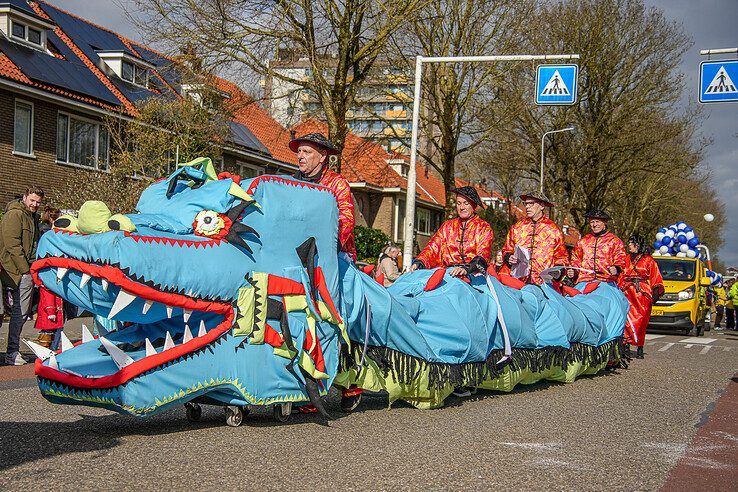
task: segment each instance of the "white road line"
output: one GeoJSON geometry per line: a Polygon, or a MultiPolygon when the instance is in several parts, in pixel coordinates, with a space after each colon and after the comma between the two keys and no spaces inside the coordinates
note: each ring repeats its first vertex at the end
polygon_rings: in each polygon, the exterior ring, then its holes
{"type": "Polygon", "coordinates": [[[665,351],[667,350],[674,345],[676,344],[671,342],[670,343],[666,343],[664,346],[657,350],[660,351],[665,351]]]}
{"type": "Polygon", "coordinates": [[[665,335],[647,334],[645,336],[645,340],[651,340],[665,337],[665,335]]]}
{"type": "Polygon", "coordinates": [[[692,347],[694,345],[692,344],[687,344],[686,343],[685,348],[687,348],[687,349],[692,347]]]}
{"type": "Polygon", "coordinates": [[[695,337],[691,337],[678,341],[681,343],[703,344],[704,345],[709,344],[715,341],[717,341],[718,340],[713,338],[695,337]]]}
{"type": "Polygon", "coordinates": [[[724,347],[723,350],[724,351],[726,352],[731,350],[731,347],[724,347]]]}
{"type": "Polygon", "coordinates": [[[708,345],[708,346],[703,347],[701,351],[700,350],[700,355],[708,354],[706,353],[713,347],[708,345]]]}

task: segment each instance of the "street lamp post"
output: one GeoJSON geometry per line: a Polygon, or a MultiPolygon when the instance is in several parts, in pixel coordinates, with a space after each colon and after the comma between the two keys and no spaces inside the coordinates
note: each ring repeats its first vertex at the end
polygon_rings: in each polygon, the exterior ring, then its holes
{"type": "Polygon", "coordinates": [[[544,147],[545,139],[547,135],[561,132],[570,131],[575,131],[575,127],[569,127],[550,131],[544,133],[541,139],[541,152],[540,175],[540,192],[543,193],[544,174],[545,160],[545,151],[544,147]]]}

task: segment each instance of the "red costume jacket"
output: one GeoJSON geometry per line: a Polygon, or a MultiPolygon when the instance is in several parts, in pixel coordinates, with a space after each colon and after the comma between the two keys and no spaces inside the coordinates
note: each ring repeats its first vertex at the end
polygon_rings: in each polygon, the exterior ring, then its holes
{"type": "Polygon", "coordinates": [[[339,213],[339,228],[338,237],[340,250],[346,252],[355,260],[357,256],[355,243],[354,230],[355,223],[353,199],[348,181],[342,175],[337,173],[326,167],[323,171],[318,183],[330,189],[336,197],[339,213]]]}
{"type": "Polygon", "coordinates": [[[568,262],[568,257],[561,229],[549,218],[544,216],[536,222],[527,217],[512,225],[508,234],[502,251],[506,257],[514,252],[516,245],[527,249],[530,255],[530,273],[528,280],[524,278],[520,280],[538,284],[544,283],[540,277],[540,272],[554,266],[565,266],[568,262]]]}
{"type": "Polygon", "coordinates": [[[464,222],[458,217],[444,222],[439,229],[431,238],[426,246],[416,259],[421,261],[426,268],[447,267],[453,265],[468,264],[475,256],[481,256],[489,265],[491,257],[491,248],[494,237],[493,231],[488,223],[476,215],[464,222]]]}
{"type": "Polygon", "coordinates": [[[625,266],[620,278],[620,286],[629,302],[630,306],[625,331],[625,343],[644,346],[646,330],[650,320],[654,290],[659,297],[664,291],[663,280],[656,261],[649,255],[627,255],[625,266]]]}
{"type": "Polygon", "coordinates": [[[610,231],[598,236],[592,233],[587,234],[579,240],[572,254],[570,266],[594,271],[597,273],[592,273],[584,271],[577,271],[577,280],[585,282],[596,280],[607,282],[617,282],[618,275],[612,276],[608,271],[608,267],[613,266],[617,267],[619,273],[624,269],[626,261],[625,247],[622,241],[610,231]]]}
{"type": "Polygon", "coordinates": [[[35,328],[39,330],[54,330],[64,327],[64,322],[63,301],[61,297],[57,296],[44,287],[40,287],[39,292],[39,297],[37,313],[37,318],[35,328]]]}

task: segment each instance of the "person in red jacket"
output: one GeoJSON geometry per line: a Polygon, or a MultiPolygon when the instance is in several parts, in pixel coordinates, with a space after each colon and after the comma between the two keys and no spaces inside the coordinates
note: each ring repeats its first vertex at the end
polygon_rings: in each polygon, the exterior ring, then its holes
{"type": "Polygon", "coordinates": [[[295,178],[325,186],[332,191],[336,198],[339,214],[339,249],[349,255],[355,262],[356,258],[356,252],[354,232],[355,220],[353,199],[348,181],[342,175],[331,170],[328,166],[329,155],[338,155],[338,151],[325,136],[319,133],[312,133],[291,140],[289,144],[290,149],[297,154],[298,171],[295,178]]]}
{"type": "Polygon", "coordinates": [[[476,190],[470,185],[449,190],[456,194],[456,205],[457,217],[444,222],[412,264],[410,270],[441,267],[450,269],[449,274],[458,277],[464,276],[470,273],[486,271],[491,259],[491,249],[494,235],[489,223],[478,216],[476,212],[478,207],[484,208],[483,203],[476,190]]]}
{"type": "Polygon", "coordinates": [[[600,210],[591,210],[584,215],[589,221],[591,232],[580,239],[572,253],[570,266],[573,268],[567,269],[567,277],[576,282],[587,282],[595,280],[616,283],[619,275],[625,266],[626,256],[624,243],[615,234],[608,230],[607,225],[611,218],[607,212],[600,210]]]}
{"type": "MultiPolygon", "coordinates": [[[[520,279],[528,283],[539,284],[543,283],[540,273],[544,270],[556,266],[566,266],[568,262],[568,256],[564,242],[564,237],[560,228],[549,218],[544,214],[545,208],[555,206],[542,192],[532,191],[519,196],[525,203],[526,217],[511,226],[502,250],[506,264],[512,269],[518,262],[518,258],[513,254],[516,246],[527,249],[529,257],[530,271],[528,275],[520,279]]],[[[560,272],[556,280],[560,279],[564,272],[560,272]]]]}
{"type": "MultiPolygon", "coordinates": [[[[339,249],[349,255],[354,262],[357,257],[354,233],[355,220],[354,213],[354,204],[348,181],[342,175],[331,170],[328,166],[328,157],[339,153],[333,144],[321,133],[312,133],[291,140],[288,147],[297,154],[298,171],[295,178],[324,186],[332,191],[336,199],[339,213],[338,236],[338,243],[339,249]]],[[[351,412],[359,405],[363,390],[354,386],[342,390],[341,408],[345,412],[351,412]]],[[[312,405],[305,405],[297,408],[307,413],[313,413],[318,410],[312,405]]]]}
{"type": "Polygon", "coordinates": [[[642,359],[644,355],[643,348],[645,341],[646,329],[650,320],[652,306],[664,293],[663,279],[656,262],[648,252],[648,246],[644,238],[639,235],[634,235],[629,238],[628,245],[628,254],[626,258],[625,266],[620,278],[620,287],[630,304],[625,330],[625,344],[637,346],[636,357],[642,359]]]}
{"type": "Polygon", "coordinates": [[[60,336],[60,330],[64,325],[64,321],[63,299],[42,286],[39,289],[39,296],[35,328],[40,331],[39,335],[36,342],[43,346],[52,350],[57,350],[60,336]]]}

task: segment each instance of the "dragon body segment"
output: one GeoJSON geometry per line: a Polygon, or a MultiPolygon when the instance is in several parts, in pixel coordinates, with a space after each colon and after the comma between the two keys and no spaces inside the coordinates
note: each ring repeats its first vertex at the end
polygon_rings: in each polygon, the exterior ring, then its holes
{"type": "Polygon", "coordinates": [[[243,181],[231,175],[216,175],[209,160],[201,158],[145,189],[133,214],[113,215],[99,202],[86,202],[77,218],[63,216],[41,240],[32,270],[35,281],[87,311],[122,322],[122,328],[95,338],[86,333],[76,347],[66,342],[59,353],[37,351],[36,372],[42,394],[52,402],[98,406],[142,417],[195,399],[237,406],[311,402],[317,405],[333,384],[389,391],[391,401],[402,398],[423,409],[440,406],[456,384],[507,390],[519,382],[528,383],[543,378],[566,381],[618,359],[627,303],[617,288],[602,284],[591,293],[565,298],[549,286],[506,287],[493,278],[475,277],[468,284],[447,275],[428,288],[433,271],[408,274],[386,290],[337,252],[338,214],[335,199],[328,189],[282,176],[263,176],[243,181]]]}

